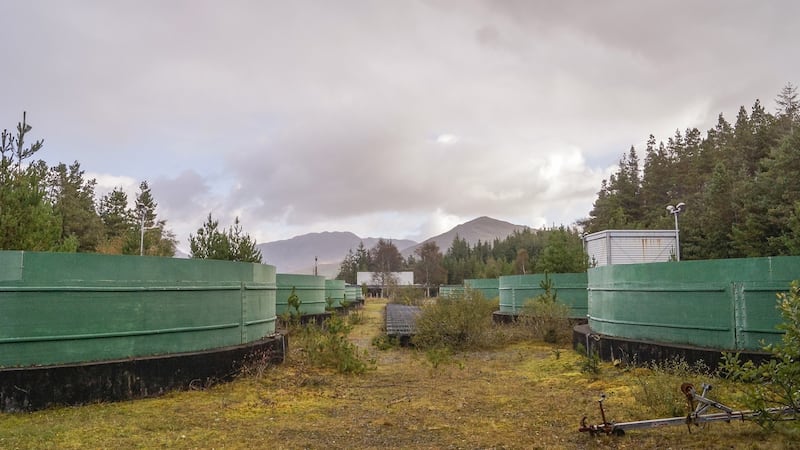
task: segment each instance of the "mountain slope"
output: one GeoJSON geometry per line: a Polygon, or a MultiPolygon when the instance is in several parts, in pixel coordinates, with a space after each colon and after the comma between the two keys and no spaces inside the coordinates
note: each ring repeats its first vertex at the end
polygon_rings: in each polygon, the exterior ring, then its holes
{"type": "Polygon", "coordinates": [[[428,242],[435,242],[443,254],[447,252],[456,236],[466,240],[471,245],[476,244],[479,240],[482,242],[492,242],[496,239],[503,239],[517,230],[521,230],[527,227],[522,225],[518,225],[484,216],[483,216],[461,224],[446,232],[428,239],[412,247],[407,248],[401,252],[404,257],[408,257],[419,247],[428,242]]]}
{"type": "MultiPolygon", "coordinates": [[[[362,238],[351,232],[321,232],[302,235],[289,239],[260,244],[256,246],[261,250],[264,263],[276,266],[278,273],[290,273],[313,274],[316,256],[318,274],[331,278],[338,274],[339,265],[349,250],[355,251],[362,241],[366,249],[371,249],[378,242],[378,238],[362,238]]],[[[492,242],[496,239],[503,239],[514,232],[526,227],[487,217],[479,217],[423,242],[436,242],[441,252],[446,253],[456,235],[473,245],[479,241],[492,242]]],[[[391,240],[405,258],[411,255],[420,244],[410,240],[391,240]]]]}
{"type": "MultiPolygon", "coordinates": [[[[335,264],[337,268],[351,248],[354,252],[362,241],[367,249],[372,248],[379,238],[361,238],[350,232],[320,232],[297,236],[290,239],[270,242],[256,245],[262,253],[264,263],[276,266],[278,273],[312,273],[316,256],[318,267],[327,266],[324,275],[329,276],[329,264],[335,264]]],[[[415,245],[416,241],[406,240],[391,240],[399,250],[415,245]]]]}

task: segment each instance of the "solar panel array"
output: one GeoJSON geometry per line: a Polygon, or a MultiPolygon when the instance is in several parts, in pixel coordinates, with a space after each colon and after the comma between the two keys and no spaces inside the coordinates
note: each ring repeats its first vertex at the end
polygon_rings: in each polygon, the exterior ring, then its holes
{"type": "Polygon", "coordinates": [[[420,308],[416,306],[393,304],[387,304],[386,309],[386,332],[388,336],[412,336],[416,328],[416,319],[420,312],[420,308]]]}

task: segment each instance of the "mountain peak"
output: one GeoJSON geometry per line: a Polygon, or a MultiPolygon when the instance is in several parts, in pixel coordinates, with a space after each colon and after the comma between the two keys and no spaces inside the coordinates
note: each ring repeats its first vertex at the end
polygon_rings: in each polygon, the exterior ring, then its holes
{"type": "MultiPolygon", "coordinates": [[[[336,275],[339,265],[350,249],[355,251],[361,242],[369,250],[382,238],[361,238],[352,232],[334,231],[324,231],[305,234],[288,239],[259,244],[256,246],[261,250],[264,263],[274,265],[279,273],[313,273],[315,258],[320,274],[331,277],[336,275]]],[[[442,254],[447,251],[456,235],[473,245],[479,242],[491,242],[497,239],[503,239],[515,231],[526,227],[485,216],[481,216],[459,225],[448,231],[423,242],[436,242],[442,254]]],[[[414,250],[421,245],[411,240],[383,238],[392,242],[404,257],[413,254],[414,250]]]]}
{"type": "Polygon", "coordinates": [[[481,216],[459,225],[446,232],[428,239],[417,245],[403,250],[402,254],[406,257],[411,254],[419,247],[428,242],[435,242],[442,253],[445,253],[450,247],[456,236],[467,241],[471,245],[475,245],[478,241],[485,242],[492,242],[496,239],[503,239],[511,234],[515,231],[524,229],[527,226],[519,225],[485,216],[481,216]]]}
{"type": "MultiPolygon", "coordinates": [[[[259,244],[256,246],[261,250],[264,264],[275,265],[278,273],[302,273],[309,274],[313,273],[315,261],[320,270],[318,273],[328,276],[335,276],[338,266],[350,250],[355,251],[362,242],[367,249],[372,248],[379,238],[361,238],[352,232],[332,231],[323,231],[304,234],[288,239],[259,244]],[[335,271],[331,275],[330,271],[322,272],[322,267],[335,267],[335,271]]],[[[415,245],[416,241],[397,239],[391,241],[400,249],[415,245]]]]}

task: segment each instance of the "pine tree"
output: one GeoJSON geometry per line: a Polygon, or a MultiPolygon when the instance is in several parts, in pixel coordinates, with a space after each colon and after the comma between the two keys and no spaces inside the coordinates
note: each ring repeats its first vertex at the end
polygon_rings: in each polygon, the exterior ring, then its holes
{"type": "Polygon", "coordinates": [[[189,236],[191,257],[199,259],[211,259],[258,263],[262,263],[262,255],[254,240],[248,234],[244,232],[238,216],[234,219],[234,224],[226,231],[220,230],[218,221],[213,219],[210,212],[204,225],[197,230],[197,234],[189,236]]]}
{"type": "Polygon", "coordinates": [[[95,199],[94,188],[97,182],[93,179],[85,180],[79,163],[76,161],[68,167],[63,162],[50,169],[49,180],[50,200],[53,205],[55,213],[60,216],[62,228],[61,239],[66,240],[73,236],[78,244],[76,250],[81,252],[96,251],[103,239],[104,231],[102,221],[95,208],[95,199]]]}
{"type": "Polygon", "coordinates": [[[219,229],[219,222],[213,219],[211,213],[209,213],[206,222],[197,230],[196,235],[190,234],[189,238],[190,244],[190,254],[191,258],[204,259],[231,260],[232,256],[231,247],[227,234],[219,229]]]}
{"type": "Polygon", "coordinates": [[[61,234],[61,226],[59,218],[53,211],[52,206],[46,199],[46,186],[47,166],[42,160],[25,165],[26,160],[31,158],[43,147],[43,140],[39,140],[26,147],[25,140],[32,128],[27,122],[25,112],[22,120],[17,126],[16,136],[5,129],[0,134],[0,250],[32,250],[37,251],[54,250],[58,248],[61,234]]]}
{"type": "Polygon", "coordinates": [[[261,252],[257,247],[256,241],[243,231],[238,215],[234,221],[234,223],[228,232],[228,239],[231,250],[231,259],[234,261],[257,263],[262,263],[262,256],[261,252]]]}
{"type": "Polygon", "coordinates": [[[352,249],[349,249],[347,254],[342,262],[341,262],[339,271],[335,279],[343,280],[349,284],[355,284],[357,280],[357,266],[356,257],[352,249]]]}
{"type": "Polygon", "coordinates": [[[110,193],[103,196],[100,200],[98,207],[98,213],[104,225],[106,236],[110,238],[124,236],[129,230],[135,226],[135,220],[131,212],[128,208],[128,201],[127,194],[123,191],[121,187],[116,187],[110,193]]]}
{"type": "Polygon", "coordinates": [[[129,232],[123,248],[123,254],[142,254],[156,256],[173,256],[175,252],[176,242],[174,235],[170,230],[166,229],[166,220],[158,220],[156,212],[157,205],[152,194],[151,189],[146,181],[141,181],[135,201],[135,206],[132,214],[136,223],[136,229],[129,232]]]}

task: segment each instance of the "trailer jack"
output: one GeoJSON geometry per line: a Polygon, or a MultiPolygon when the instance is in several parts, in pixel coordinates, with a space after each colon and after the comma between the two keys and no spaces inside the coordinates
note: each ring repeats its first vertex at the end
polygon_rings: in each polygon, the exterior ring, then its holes
{"type": "Polygon", "coordinates": [[[772,408],[762,411],[737,411],[705,396],[713,387],[708,384],[702,383],[702,393],[698,394],[691,383],[683,383],[680,388],[687,400],[689,413],[684,417],[676,417],[617,423],[607,421],[603,404],[607,396],[602,393],[598,402],[602,420],[601,424],[587,425],[585,415],[581,421],[580,432],[587,432],[594,436],[602,433],[609,435],[622,436],[628,430],[653,428],[665,426],[680,425],[686,425],[690,433],[692,425],[698,426],[705,423],[722,421],[729,422],[733,420],[754,420],[761,416],[766,415],[777,417],[783,420],[793,420],[796,412],[792,407],[772,408]],[[707,410],[712,407],[722,412],[707,413],[707,410]]]}

